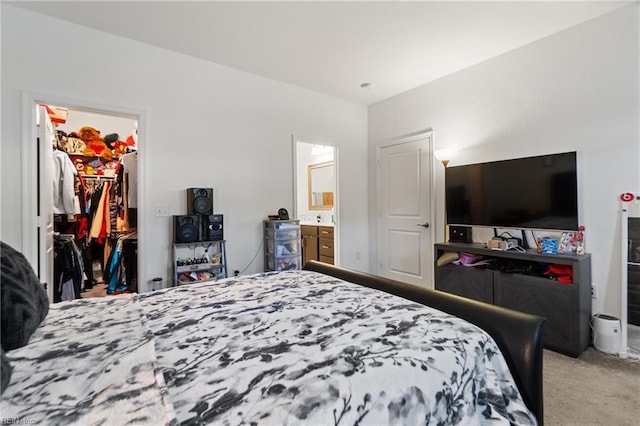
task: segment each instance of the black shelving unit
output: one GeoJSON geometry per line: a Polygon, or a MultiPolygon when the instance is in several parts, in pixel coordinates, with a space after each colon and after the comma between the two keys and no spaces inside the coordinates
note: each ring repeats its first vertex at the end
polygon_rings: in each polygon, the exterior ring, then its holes
{"type": "Polygon", "coordinates": [[[590,255],[563,254],[551,255],[539,254],[534,249],[523,252],[490,250],[482,244],[458,243],[439,243],[434,245],[435,261],[435,289],[488,303],[544,317],[543,338],[545,346],[556,351],[576,357],[586,349],[590,341],[591,295],[591,276],[590,255]],[[573,283],[562,283],[543,276],[530,275],[522,273],[509,273],[494,269],[448,264],[437,267],[437,259],[447,252],[461,252],[480,255],[485,259],[512,260],[540,268],[540,264],[570,265],[572,271],[573,283]]]}

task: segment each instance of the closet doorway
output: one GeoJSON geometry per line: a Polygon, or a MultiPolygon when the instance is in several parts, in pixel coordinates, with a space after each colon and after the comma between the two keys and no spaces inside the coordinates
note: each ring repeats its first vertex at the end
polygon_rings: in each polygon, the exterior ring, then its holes
{"type": "Polygon", "coordinates": [[[24,197],[22,204],[25,218],[23,229],[25,253],[33,254],[32,262],[42,282],[47,282],[47,291],[51,302],[140,291],[138,273],[140,260],[138,242],[139,229],[138,220],[141,210],[138,200],[141,187],[139,179],[140,113],[83,106],[77,103],[24,96],[24,123],[32,123],[23,133],[23,192],[34,195],[24,197]],[[28,142],[36,139],[35,149],[29,149],[28,142]]]}
{"type": "Polygon", "coordinates": [[[339,211],[338,158],[336,146],[320,139],[293,135],[294,157],[294,204],[295,208],[293,217],[300,220],[302,231],[302,238],[303,256],[305,260],[314,259],[339,265],[339,211]],[[310,257],[309,253],[318,253],[310,257]]]}

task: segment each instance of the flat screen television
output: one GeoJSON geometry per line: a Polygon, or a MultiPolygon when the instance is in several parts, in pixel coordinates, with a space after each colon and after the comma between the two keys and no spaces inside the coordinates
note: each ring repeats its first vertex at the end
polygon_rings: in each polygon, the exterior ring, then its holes
{"type": "Polygon", "coordinates": [[[445,169],[446,216],[448,225],[527,229],[556,230],[570,231],[578,229],[577,180],[576,152],[562,153],[449,167],[445,169]]]}

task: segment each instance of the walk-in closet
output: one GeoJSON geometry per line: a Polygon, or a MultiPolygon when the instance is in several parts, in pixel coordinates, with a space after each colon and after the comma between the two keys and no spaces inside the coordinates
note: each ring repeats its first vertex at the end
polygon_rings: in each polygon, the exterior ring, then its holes
{"type": "Polygon", "coordinates": [[[137,196],[137,117],[118,116],[100,112],[76,110],[54,105],[44,105],[54,127],[52,178],[54,227],[54,259],[53,302],[80,298],[122,294],[138,291],[137,269],[137,196]]]}

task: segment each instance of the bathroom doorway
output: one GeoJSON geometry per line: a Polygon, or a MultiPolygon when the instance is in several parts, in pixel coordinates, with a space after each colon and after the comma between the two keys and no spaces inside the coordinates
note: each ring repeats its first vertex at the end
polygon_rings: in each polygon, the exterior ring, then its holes
{"type": "Polygon", "coordinates": [[[313,241],[320,241],[319,251],[329,251],[335,264],[339,264],[339,223],[338,162],[337,147],[332,143],[320,139],[293,135],[294,157],[294,218],[299,219],[303,231],[308,230],[312,231],[317,227],[318,238],[314,239],[303,232],[303,250],[313,241]],[[326,236],[323,240],[321,233],[326,236]]]}

